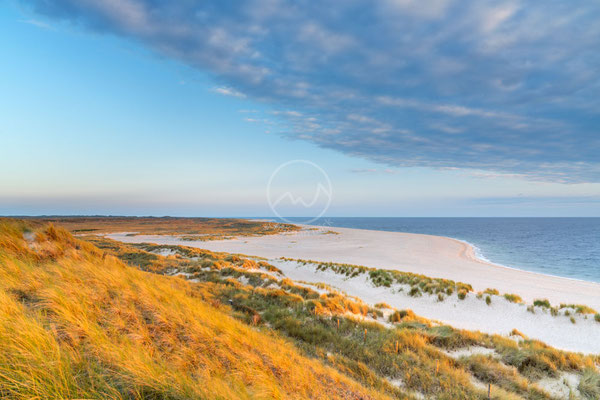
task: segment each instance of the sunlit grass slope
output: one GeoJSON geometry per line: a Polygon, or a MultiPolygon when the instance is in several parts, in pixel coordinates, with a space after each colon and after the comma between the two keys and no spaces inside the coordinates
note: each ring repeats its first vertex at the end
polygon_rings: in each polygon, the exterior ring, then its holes
{"type": "Polygon", "coordinates": [[[144,272],[127,266],[115,257],[106,254],[89,243],[76,240],[66,231],[49,226],[30,233],[24,223],[5,221],[0,226],[0,398],[15,399],[88,398],[135,399],[196,399],[291,398],[351,399],[386,398],[316,360],[301,355],[295,347],[275,334],[264,333],[235,319],[201,299],[190,283],[184,280],[144,272]]]}

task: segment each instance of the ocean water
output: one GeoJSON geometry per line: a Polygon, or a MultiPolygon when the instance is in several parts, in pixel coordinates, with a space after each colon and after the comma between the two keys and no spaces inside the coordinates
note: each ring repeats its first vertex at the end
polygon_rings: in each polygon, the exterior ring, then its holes
{"type": "MultiPolygon", "coordinates": [[[[514,268],[587,281],[600,282],[600,218],[386,218],[347,218],[321,218],[311,224],[315,225],[426,234],[450,237],[468,242],[474,246],[479,257],[494,263],[514,268]]],[[[292,222],[303,223],[303,218],[286,218],[292,222]]]]}

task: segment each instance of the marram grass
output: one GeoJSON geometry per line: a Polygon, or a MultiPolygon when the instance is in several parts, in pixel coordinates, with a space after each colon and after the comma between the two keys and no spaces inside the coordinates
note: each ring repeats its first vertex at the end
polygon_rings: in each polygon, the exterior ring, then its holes
{"type": "MultiPolygon", "coordinates": [[[[395,310],[384,304],[373,307],[324,285],[315,285],[321,292],[283,277],[278,269],[261,260],[180,246],[129,245],[97,237],[79,241],[65,231],[46,226],[24,235],[28,226],[16,221],[0,226],[0,398],[14,399],[81,398],[138,399],[236,399],[240,398],[309,399],[368,399],[375,398],[488,399],[482,386],[491,385],[493,399],[554,399],[536,384],[541,379],[559,379],[563,371],[581,376],[580,390],[584,399],[594,398],[598,382],[597,366],[600,358],[561,351],[522,336],[521,340],[440,326],[407,310],[395,310]],[[488,356],[472,355],[457,359],[447,353],[472,347],[484,347],[493,353],[488,356]]],[[[383,285],[391,280],[404,280],[423,292],[450,295],[448,288],[466,295],[470,289],[463,284],[411,275],[397,275],[384,271],[371,274],[383,285]]],[[[352,275],[358,267],[332,266],[352,275]]]]}
{"type": "Polygon", "coordinates": [[[76,240],[64,231],[50,226],[37,233],[34,240],[26,242],[21,226],[8,222],[0,226],[0,399],[100,398],[105,399],[226,399],[387,398],[382,394],[367,388],[318,361],[304,356],[289,343],[275,335],[266,334],[244,324],[202,300],[184,280],[141,272],[102,252],[90,244],[76,240]]]}

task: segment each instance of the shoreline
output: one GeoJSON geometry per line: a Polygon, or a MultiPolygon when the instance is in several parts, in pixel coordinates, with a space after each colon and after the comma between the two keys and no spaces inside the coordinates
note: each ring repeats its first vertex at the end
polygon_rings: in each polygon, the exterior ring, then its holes
{"type": "Polygon", "coordinates": [[[552,274],[529,270],[521,268],[504,265],[493,261],[484,256],[481,249],[474,244],[465,240],[448,236],[436,235],[420,233],[389,231],[365,229],[361,228],[347,228],[331,226],[325,227],[313,225],[299,224],[295,224],[304,228],[312,228],[316,227],[327,228],[328,230],[341,229],[348,229],[386,233],[400,233],[408,235],[420,235],[446,239],[457,242],[465,246],[465,250],[463,252],[464,257],[472,261],[488,265],[494,267],[540,275],[546,277],[564,279],[577,282],[597,284],[600,285],[600,282],[552,274]]]}
{"type": "MultiPolygon", "coordinates": [[[[473,261],[479,262],[490,265],[496,267],[503,268],[516,271],[529,273],[536,274],[547,277],[564,279],[573,281],[578,282],[600,284],[600,282],[564,276],[545,273],[537,271],[533,271],[521,268],[508,266],[503,264],[496,263],[488,259],[479,252],[480,250],[477,246],[467,241],[456,238],[446,236],[434,235],[430,235],[457,241],[471,248],[471,252],[470,257],[473,261]]],[[[407,233],[406,231],[401,233],[407,233]]]]}
{"type": "Polygon", "coordinates": [[[203,248],[208,250],[243,254],[274,259],[282,257],[342,263],[417,273],[433,278],[444,278],[471,284],[476,292],[490,288],[498,289],[501,293],[515,293],[530,303],[535,299],[548,299],[554,304],[584,304],[600,311],[600,283],[534,272],[496,264],[478,257],[474,246],[463,240],[441,236],[350,228],[322,227],[298,224],[305,229],[295,232],[264,236],[240,237],[215,241],[184,241],[174,236],[148,235],[126,236],[122,234],[111,234],[106,236],[123,242],[151,242],[203,248]],[[332,229],[340,234],[324,234],[332,229]]]}

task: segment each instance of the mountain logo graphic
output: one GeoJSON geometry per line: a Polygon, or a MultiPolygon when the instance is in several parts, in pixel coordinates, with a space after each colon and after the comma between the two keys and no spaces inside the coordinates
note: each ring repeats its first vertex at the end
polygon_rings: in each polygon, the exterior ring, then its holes
{"type": "Polygon", "coordinates": [[[332,186],[328,175],[321,167],[313,162],[306,160],[293,160],[282,164],[276,168],[271,176],[267,185],[267,197],[268,203],[273,213],[282,220],[289,223],[304,223],[309,224],[320,218],[327,210],[331,204],[332,196],[332,186]],[[306,198],[299,194],[292,188],[276,194],[273,186],[276,179],[280,179],[286,175],[294,176],[293,171],[297,173],[305,172],[315,176],[315,185],[316,189],[313,195],[306,198]],[[304,220],[291,222],[284,217],[281,210],[283,206],[287,206],[287,213],[295,213],[295,215],[303,215],[307,212],[313,214],[304,220]]]}

